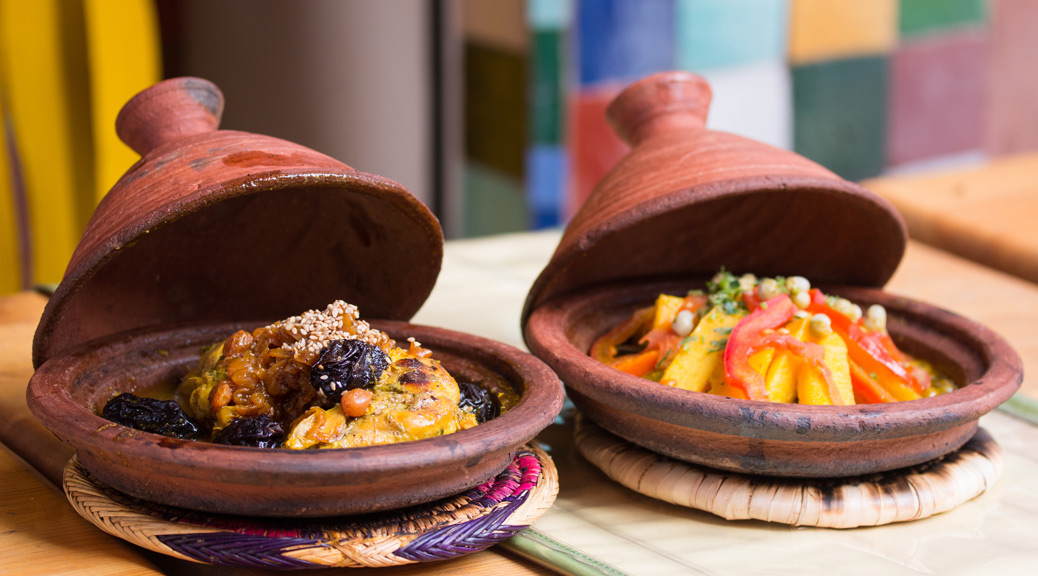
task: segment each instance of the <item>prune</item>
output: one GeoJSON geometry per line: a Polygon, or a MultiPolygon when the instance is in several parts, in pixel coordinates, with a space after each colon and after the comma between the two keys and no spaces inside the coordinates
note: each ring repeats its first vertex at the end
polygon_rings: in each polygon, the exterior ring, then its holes
{"type": "Polygon", "coordinates": [[[198,426],[188,418],[186,414],[174,400],[165,401],[152,398],[140,397],[130,393],[123,393],[109,400],[104,407],[101,415],[108,420],[140,430],[172,437],[194,440],[199,438],[200,434],[198,426]]]}
{"type": "Polygon", "coordinates": [[[239,418],[234,420],[227,426],[219,431],[213,439],[213,443],[238,446],[248,446],[264,448],[278,448],[284,440],[284,431],[281,425],[266,414],[250,418],[239,418]]]}
{"type": "Polygon", "coordinates": [[[334,340],[325,347],[311,370],[310,383],[323,397],[325,405],[332,405],[339,402],[343,393],[351,389],[360,388],[369,389],[374,386],[389,364],[389,356],[377,346],[357,340],[334,340]]]}
{"type": "Polygon", "coordinates": [[[500,404],[495,394],[483,387],[473,383],[467,382],[459,382],[459,389],[461,393],[461,397],[459,403],[459,407],[468,409],[475,414],[477,423],[482,423],[497,417],[500,413],[500,404]]]}

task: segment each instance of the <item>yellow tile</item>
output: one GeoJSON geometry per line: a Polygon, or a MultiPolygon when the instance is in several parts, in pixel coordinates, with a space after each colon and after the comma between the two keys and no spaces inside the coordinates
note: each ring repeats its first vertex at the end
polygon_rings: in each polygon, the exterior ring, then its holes
{"type": "Polygon", "coordinates": [[[898,0],[792,0],[790,16],[789,55],[791,63],[796,64],[848,57],[884,54],[893,50],[897,39],[898,0]]]}

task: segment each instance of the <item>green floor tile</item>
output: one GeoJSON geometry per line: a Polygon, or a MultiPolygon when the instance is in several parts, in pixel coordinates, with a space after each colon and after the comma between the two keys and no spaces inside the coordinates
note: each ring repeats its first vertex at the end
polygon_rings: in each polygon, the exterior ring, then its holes
{"type": "Polygon", "coordinates": [[[986,18],[986,0],[900,0],[900,32],[902,37],[908,37],[937,32],[951,28],[957,28],[983,25],[986,18]]]}
{"type": "Polygon", "coordinates": [[[819,163],[847,179],[857,180],[879,174],[884,166],[884,153],[888,62],[886,57],[865,57],[793,67],[794,139],[794,150],[819,163]]]}

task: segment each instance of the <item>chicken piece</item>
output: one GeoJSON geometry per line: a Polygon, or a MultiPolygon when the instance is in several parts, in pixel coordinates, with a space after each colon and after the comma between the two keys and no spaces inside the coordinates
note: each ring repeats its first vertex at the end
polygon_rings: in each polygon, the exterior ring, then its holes
{"type": "Polygon", "coordinates": [[[475,415],[458,407],[460,396],[458,385],[452,376],[434,359],[410,356],[405,350],[397,348],[390,351],[393,361],[372,389],[373,396],[364,415],[349,419],[338,405],[328,409],[312,408],[293,423],[284,445],[294,449],[317,448],[343,448],[394,443],[428,438],[456,432],[476,425],[475,415]]]}

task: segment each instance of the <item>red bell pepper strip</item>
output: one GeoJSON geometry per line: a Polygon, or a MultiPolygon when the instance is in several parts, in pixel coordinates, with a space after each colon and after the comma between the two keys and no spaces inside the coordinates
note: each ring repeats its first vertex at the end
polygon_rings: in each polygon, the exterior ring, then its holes
{"type": "Polygon", "coordinates": [[[724,359],[726,383],[746,393],[751,400],[768,400],[768,395],[764,377],[752,367],[749,361],[754,352],[768,345],[764,343],[764,330],[774,330],[786,324],[796,312],[796,308],[787,294],[781,294],[771,299],[740,320],[732,329],[726,346],[724,359]]]}
{"type": "Polygon", "coordinates": [[[743,292],[742,297],[747,306],[749,311],[752,312],[756,310],[759,306],[762,301],[756,290],[751,290],[743,292]]]}
{"type": "Polygon", "coordinates": [[[896,399],[874,379],[860,366],[853,360],[849,362],[852,387],[856,398],[856,403],[885,403],[897,401],[896,399]]]}
{"type": "Polygon", "coordinates": [[[850,318],[829,306],[823,293],[817,289],[810,290],[811,302],[807,309],[809,312],[826,314],[830,318],[832,327],[847,342],[849,357],[867,372],[884,372],[903,381],[918,392],[925,390],[925,385],[912,375],[906,367],[888,351],[879,333],[870,333],[865,331],[859,322],[853,321],[850,318]]]}

